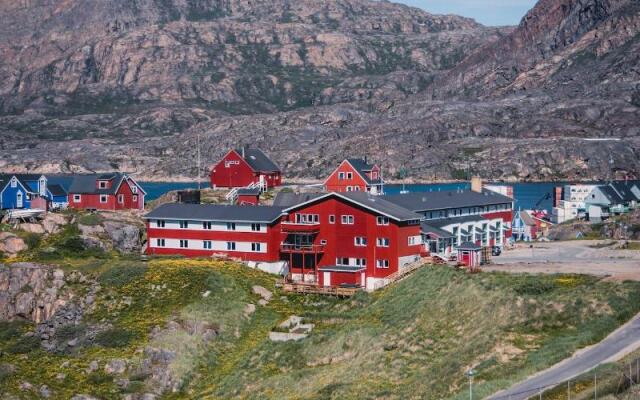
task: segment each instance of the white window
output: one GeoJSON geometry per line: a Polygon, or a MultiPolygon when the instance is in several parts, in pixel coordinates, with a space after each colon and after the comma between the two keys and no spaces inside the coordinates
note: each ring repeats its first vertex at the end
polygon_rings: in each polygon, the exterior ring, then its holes
{"type": "Polygon", "coordinates": [[[336,260],[336,265],[339,266],[348,266],[349,264],[349,258],[347,257],[337,257],[336,260]]]}
{"type": "Polygon", "coordinates": [[[100,203],[107,203],[108,201],[108,196],[106,195],[100,195],[100,203]]]}
{"type": "Polygon", "coordinates": [[[331,224],[335,224],[335,215],[329,215],[329,223],[331,224]]]}
{"type": "Polygon", "coordinates": [[[124,204],[124,196],[123,194],[119,194],[118,197],[118,203],[120,204],[124,204]]]}
{"type": "Polygon", "coordinates": [[[359,266],[366,266],[366,258],[356,258],[356,265],[359,266]]]}
{"type": "Polygon", "coordinates": [[[130,186],[131,190],[131,191],[133,194],[137,194],[138,193],[138,189],[137,186],[133,185],[134,186],[130,186]]]}
{"type": "Polygon", "coordinates": [[[353,187],[351,186],[347,186],[346,188],[347,192],[349,192],[353,191],[353,187]]]}
{"type": "Polygon", "coordinates": [[[15,178],[14,177],[11,181],[11,188],[16,188],[17,186],[17,179],[15,178]]]}
{"type": "Polygon", "coordinates": [[[156,239],[156,246],[159,247],[165,247],[165,239],[156,239]]]}
{"type": "Polygon", "coordinates": [[[389,218],[385,216],[378,216],[376,220],[377,220],[377,225],[389,225],[389,218]]]}
{"type": "Polygon", "coordinates": [[[389,238],[377,238],[377,246],[380,247],[389,247],[390,242],[389,238]]]}
{"type": "Polygon", "coordinates": [[[376,267],[378,268],[382,268],[386,269],[389,268],[389,260],[385,260],[387,259],[383,260],[377,260],[376,263],[376,267]]]}
{"type": "Polygon", "coordinates": [[[132,197],[132,201],[135,202],[139,201],[138,200],[138,196],[137,195],[133,195],[132,197]]]}
{"type": "Polygon", "coordinates": [[[165,226],[165,221],[163,220],[156,220],[156,227],[159,228],[164,228],[165,226]]]}
{"type": "Polygon", "coordinates": [[[415,236],[412,236],[408,237],[408,245],[411,246],[416,245],[417,243],[417,237],[415,236]]]}
{"type": "Polygon", "coordinates": [[[202,223],[204,231],[205,230],[211,230],[212,228],[212,223],[207,221],[202,223]]]}
{"type": "Polygon", "coordinates": [[[261,250],[261,243],[252,243],[251,246],[251,251],[254,252],[260,252],[261,250]]]}
{"type": "Polygon", "coordinates": [[[203,248],[206,249],[212,249],[212,241],[205,240],[204,242],[203,240],[203,248]]]}
{"type": "Polygon", "coordinates": [[[102,189],[106,189],[107,187],[107,182],[105,181],[99,181],[98,184],[99,184],[99,188],[102,189]]]}
{"type": "Polygon", "coordinates": [[[324,239],[323,238],[320,242],[321,245],[325,245],[327,244],[327,240],[324,239]]]}
{"type": "Polygon", "coordinates": [[[73,199],[74,203],[80,203],[81,201],[81,196],[82,195],[77,194],[73,195],[73,199]]]}
{"type": "Polygon", "coordinates": [[[359,186],[355,186],[354,189],[354,191],[360,191],[360,187],[359,186]]]}
{"type": "Polygon", "coordinates": [[[181,220],[179,223],[180,228],[183,229],[188,229],[189,224],[188,221],[184,220],[181,220]]]}
{"type": "Polygon", "coordinates": [[[344,180],[345,178],[345,173],[343,172],[339,172],[338,175],[338,179],[340,180],[344,180]]]}
{"type": "Polygon", "coordinates": [[[350,225],[354,224],[354,217],[351,215],[342,215],[341,218],[342,224],[350,225]]]}
{"type": "Polygon", "coordinates": [[[188,248],[188,240],[180,240],[180,248],[188,248]]]}
{"type": "Polygon", "coordinates": [[[251,230],[254,231],[258,232],[261,231],[261,224],[257,223],[252,223],[251,226],[251,230]]]}
{"type": "Polygon", "coordinates": [[[348,180],[354,179],[353,178],[353,173],[351,172],[347,172],[347,174],[346,175],[348,180]]]}
{"type": "Polygon", "coordinates": [[[236,249],[236,243],[234,242],[227,242],[226,245],[227,250],[230,251],[235,251],[236,249]]]}
{"type": "Polygon", "coordinates": [[[356,237],[355,236],[354,241],[355,246],[363,247],[367,246],[367,241],[366,237],[356,237]]]}
{"type": "Polygon", "coordinates": [[[227,222],[226,226],[228,231],[235,231],[236,229],[236,224],[233,222],[227,222]]]}

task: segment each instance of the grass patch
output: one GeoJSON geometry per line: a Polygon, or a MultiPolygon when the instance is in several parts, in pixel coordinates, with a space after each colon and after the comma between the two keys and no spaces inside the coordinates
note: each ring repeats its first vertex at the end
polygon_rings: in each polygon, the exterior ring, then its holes
{"type": "Polygon", "coordinates": [[[92,226],[96,226],[101,224],[104,220],[104,219],[100,214],[94,213],[88,213],[84,214],[81,214],[78,218],[78,224],[83,225],[92,226]]]}
{"type": "Polygon", "coordinates": [[[112,267],[101,274],[98,279],[98,280],[102,285],[114,287],[123,286],[143,277],[147,269],[146,265],[138,263],[126,263],[112,267]]]}
{"type": "Polygon", "coordinates": [[[95,343],[103,347],[110,348],[120,348],[127,347],[138,336],[133,332],[129,331],[125,329],[118,328],[114,328],[98,333],[95,338],[95,343]]]}

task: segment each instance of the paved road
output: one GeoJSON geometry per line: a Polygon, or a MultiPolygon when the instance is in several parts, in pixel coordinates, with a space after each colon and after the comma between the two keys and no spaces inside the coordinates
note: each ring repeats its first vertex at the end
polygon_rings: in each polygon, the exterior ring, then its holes
{"type": "Polygon", "coordinates": [[[549,388],[586,372],[605,362],[609,361],[615,357],[623,355],[640,347],[640,313],[628,323],[619,328],[598,344],[580,351],[570,358],[565,360],[546,370],[519,383],[504,391],[495,394],[487,398],[494,400],[525,400],[540,393],[540,388],[549,388]]]}

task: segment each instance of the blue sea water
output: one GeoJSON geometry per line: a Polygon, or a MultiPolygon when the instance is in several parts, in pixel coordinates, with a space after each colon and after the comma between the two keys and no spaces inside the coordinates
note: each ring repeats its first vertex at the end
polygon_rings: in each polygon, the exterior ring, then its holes
{"type": "MultiPolygon", "coordinates": [[[[149,201],[154,200],[158,198],[168,192],[174,190],[197,189],[199,184],[195,181],[193,182],[140,182],[140,184],[147,193],[145,200],[149,201]]],[[[203,183],[202,188],[208,187],[207,184],[203,183]]]]}

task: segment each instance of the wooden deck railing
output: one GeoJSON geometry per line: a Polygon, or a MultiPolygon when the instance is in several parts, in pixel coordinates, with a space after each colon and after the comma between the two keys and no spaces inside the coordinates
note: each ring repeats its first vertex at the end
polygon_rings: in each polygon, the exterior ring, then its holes
{"type": "Polygon", "coordinates": [[[312,294],[327,295],[341,297],[349,297],[355,295],[359,291],[363,289],[359,288],[328,287],[325,287],[314,285],[281,281],[278,286],[279,286],[286,292],[304,294],[312,294]]]}

